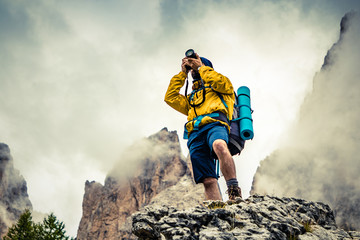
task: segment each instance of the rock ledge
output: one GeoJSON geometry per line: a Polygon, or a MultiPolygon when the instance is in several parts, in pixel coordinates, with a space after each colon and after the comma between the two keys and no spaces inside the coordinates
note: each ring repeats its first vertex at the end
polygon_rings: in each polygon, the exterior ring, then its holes
{"type": "Polygon", "coordinates": [[[232,205],[228,205],[223,208],[213,209],[209,209],[201,205],[189,210],[178,210],[174,207],[164,206],[155,208],[146,206],[144,210],[133,215],[132,230],[135,235],[141,239],[278,239],[297,239],[301,240],[310,239],[359,239],[360,232],[348,232],[337,228],[333,212],[328,205],[320,202],[314,202],[293,198],[282,198],[267,196],[253,195],[243,202],[232,205]]]}

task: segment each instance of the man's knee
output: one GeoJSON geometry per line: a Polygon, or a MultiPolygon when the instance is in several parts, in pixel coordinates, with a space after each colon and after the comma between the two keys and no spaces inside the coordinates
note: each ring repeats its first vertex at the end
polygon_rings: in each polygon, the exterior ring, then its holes
{"type": "Polygon", "coordinates": [[[214,185],[215,183],[217,186],[217,180],[216,178],[208,177],[210,178],[205,178],[203,179],[203,183],[205,188],[208,188],[214,185]]]}
{"type": "Polygon", "coordinates": [[[218,139],[213,142],[213,146],[212,146],[215,153],[219,155],[219,154],[221,155],[229,153],[229,152],[226,141],[225,141],[221,139],[218,139]]]}

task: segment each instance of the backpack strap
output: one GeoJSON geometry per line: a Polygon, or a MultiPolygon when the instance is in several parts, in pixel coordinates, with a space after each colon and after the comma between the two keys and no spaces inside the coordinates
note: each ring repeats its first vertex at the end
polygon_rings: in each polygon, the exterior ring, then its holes
{"type": "MultiPolygon", "coordinates": [[[[201,79],[202,85],[203,86],[199,89],[193,90],[190,94],[189,99],[187,98],[189,102],[190,106],[194,108],[200,105],[205,101],[206,89],[207,88],[211,88],[218,96],[226,108],[228,110],[228,106],[225,101],[222,95],[222,94],[215,90],[214,90],[212,86],[205,86],[203,79],[201,79]],[[201,90],[202,88],[203,92],[203,101],[199,104],[191,104],[192,99],[194,95],[196,92],[201,90]]],[[[224,121],[224,120],[221,116],[221,115],[225,116],[226,115],[221,112],[213,112],[215,113],[206,114],[197,116],[191,120],[185,123],[184,128],[184,133],[183,138],[187,140],[189,136],[189,132],[187,130],[186,126],[189,122],[193,122],[194,126],[193,130],[199,130],[199,126],[203,118],[207,116],[213,118],[224,121]]],[[[230,126],[229,122],[231,122],[229,116],[229,111],[226,112],[228,112],[226,118],[227,118],[225,122],[227,122],[230,126]]],[[[186,83],[185,96],[187,97],[188,82],[187,78],[186,83]]],[[[235,97],[235,102],[236,100],[236,94],[234,91],[235,97]]]]}
{"type": "MultiPolygon", "coordinates": [[[[220,164],[218,159],[214,159],[216,166],[216,174],[217,178],[220,178],[220,164]]],[[[220,187],[219,188],[220,190],[220,187]]]]}
{"type": "MultiPolygon", "coordinates": [[[[226,108],[227,110],[229,109],[228,106],[225,101],[222,95],[222,94],[217,91],[215,91],[212,87],[211,85],[211,88],[218,96],[219,97],[226,108]]],[[[235,103],[237,100],[237,96],[234,90],[235,99],[235,103]]],[[[229,111],[228,110],[227,117],[230,121],[229,115],[229,111]]],[[[235,108],[237,105],[234,105],[235,108]]],[[[231,121],[233,121],[232,119],[231,121]]]]}
{"type": "Polygon", "coordinates": [[[188,84],[188,78],[186,78],[186,82],[185,93],[185,97],[187,97],[188,86],[189,82],[188,84]]]}

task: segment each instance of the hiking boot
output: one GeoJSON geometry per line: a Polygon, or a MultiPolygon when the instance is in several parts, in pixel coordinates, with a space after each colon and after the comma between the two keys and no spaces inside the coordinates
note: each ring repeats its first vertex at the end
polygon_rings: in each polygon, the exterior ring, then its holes
{"type": "Polygon", "coordinates": [[[230,201],[234,201],[238,200],[238,198],[242,199],[241,188],[237,186],[230,185],[228,188],[228,190],[226,192],[228,195],[230,201]]]}

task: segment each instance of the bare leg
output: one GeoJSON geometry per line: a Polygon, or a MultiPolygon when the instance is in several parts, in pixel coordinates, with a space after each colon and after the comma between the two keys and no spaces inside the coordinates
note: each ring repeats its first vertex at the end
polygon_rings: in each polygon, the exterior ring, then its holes
{"type": "Polygon", "coordinates": [[[222,200],[220,192],[218,187],[217,180],[216,178],[205,178],[203,182],[203,183],[205,190],[205,194],[206,200],[222,200]]]}
{"type": "Polygon", "coordinates": [[[228,149],[227,144],[224,140],[220,139],[218,139],[213,142],[213,149],[217,156],[218,156],[220,165],[221,172],[222,172],[226,181],[230,179],[236,178],[236,170],[234,161],[228,149]]]}

